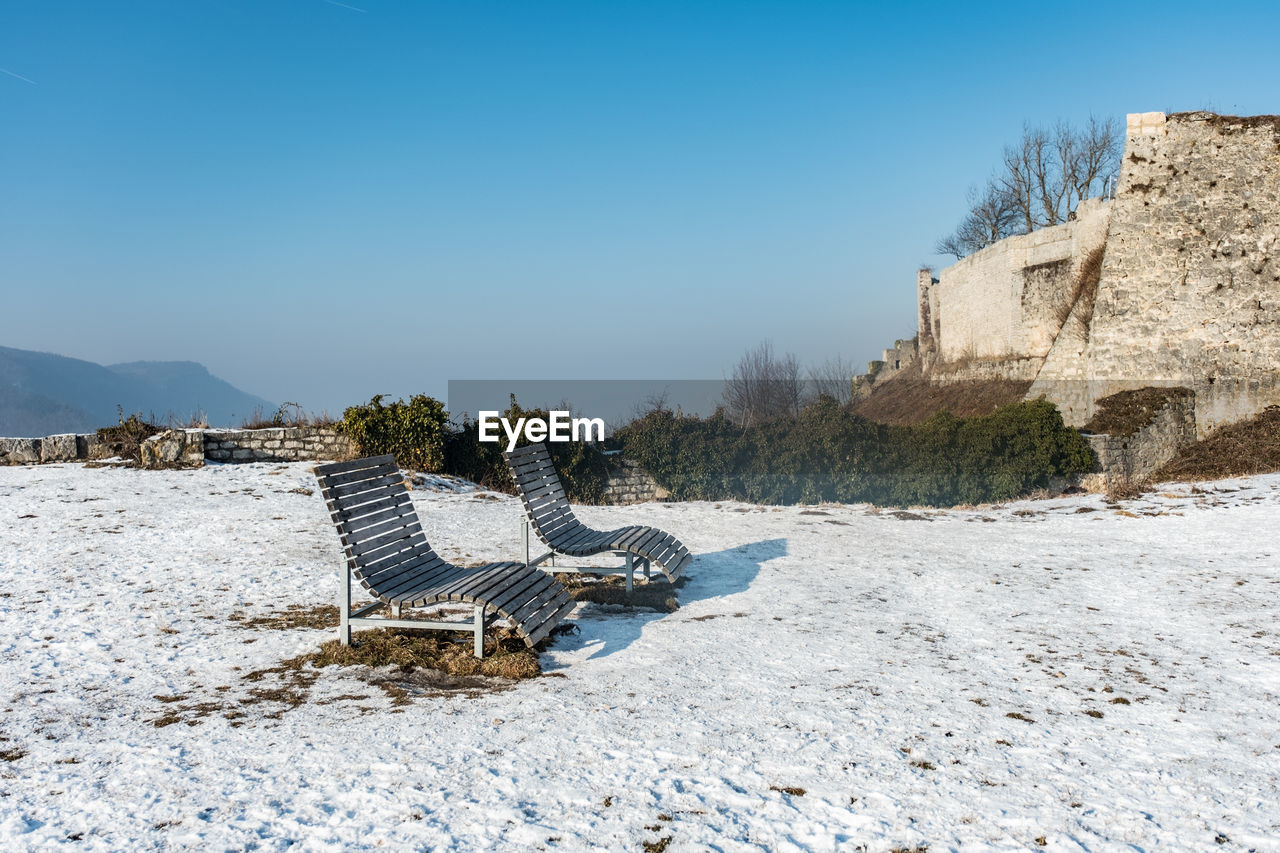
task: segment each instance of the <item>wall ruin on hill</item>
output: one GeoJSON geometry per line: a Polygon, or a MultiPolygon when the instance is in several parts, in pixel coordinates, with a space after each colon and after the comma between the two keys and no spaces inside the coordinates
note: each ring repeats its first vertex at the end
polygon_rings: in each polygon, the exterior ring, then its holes
{"type": "Polygon", "coordinates": [[[1280,116],[1234,117],[1197,112],[1176,114],[1148,113],[1128,115],[1123,159],[1114,200],[1090,200],[1080,204],[1075,221],[1001,241],[941,271],[937,279],[923,270],[917,281],[919,312],[918,351],[923,375],[940,382],[993,378],[1033,380],[1028,399],[1044,396],[1058,404],[1068,424],[1080,426],[1092,416],[1094,401],[1122,390],[1152,386],[1183,386],[1194,390],[1197,433],[1202,436],[1216,426],[1240,420],[1280,402],[1280,116]]]}
{"type": "Polygon", "coordinates": [[[1123,389],[1180,384],[1195,391],[1197,432],[1202,435],[1218,425],[1240,420],[1280,401],[1280,117],[1235,118],[1200,112],[1164,116],[1158,113],[1129,117],[1126,145],[1095,304],[1084,333],[1065,340],[1050,353],[1030,392],[1056,401],[1070,424],[1089,418],[1094,400],[1123,389]]]}

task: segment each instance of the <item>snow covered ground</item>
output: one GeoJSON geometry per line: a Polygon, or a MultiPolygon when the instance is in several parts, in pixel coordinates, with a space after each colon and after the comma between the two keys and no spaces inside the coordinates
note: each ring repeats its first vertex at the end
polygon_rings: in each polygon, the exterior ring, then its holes
{"type": "MultiPolygon", "coordinates": [[[[423,694],[399,706],[361,670],[325,668],[297,707],[276,701],[245,675],[316,647],[330,632],[243,627],[244,620],[333,600],[341,554],[308,465],[233,465],[170,473],[57,465],[0,470],[0,847],[21,851],[64,842],[77,849],[611,849],[726,850],[1055,849],[1280,849],[1280,545],[1280,476],[1163,489],[1162,494],[1110,507],[1097,495],[943,512],[896,513],[859,506],[765,508],[725,502],[581,509],[583,520],[604,525],[651,523],[677,533],[696,555],[676,613],[626,612],[583,604],[573,617],[581,633],[559,638],[542,659],[548,675],[502,690],[423,694]]],[[[456,561],[517,558],[520,511],[516,500],[424,481],[414,500],[435,548],[456,561]]]]}

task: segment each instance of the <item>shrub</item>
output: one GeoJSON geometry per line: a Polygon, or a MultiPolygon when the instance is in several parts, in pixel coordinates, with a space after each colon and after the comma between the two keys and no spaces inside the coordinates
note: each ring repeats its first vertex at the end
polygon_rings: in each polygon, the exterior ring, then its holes
{"type": "Polygon", "coordinates": [[[736,427],[720,411],[703,420],[658,409],[617,432],[626,454],[679,499],[735,499],[764,503],[786,503],[828,501],[945,505],[1005,500],[1049,486],[1051,478],[1089,471],[1093,463],[1092,452],[1080,433],[1065,427],[1055,406],[1043,400],[1010,404],[985,417],[959,418],[944,411],[914,426],[888,426],[869,422],[825,397],[805,408],[798,417],[775,420],[745,428],[736,427]]]}
{"type": "Polygon", "coordinates": [[[338,428],[355,442],[361,453],[368,456],[394,454],[402,466],[428,472],[440,472],[444,465],[444,450],[447,415],[441,402],[422,394],[411,397],[407,404],[401,400],[385,406],[381,401],[385,395],[374,395],[369,404],[350,407],[345,410],[338,428]]]}
{"type": "Polygon", "coordinates": [[[109,448],[112,455],[137,463],[141,461],[141,444],[148,438],[162,431],[163,427],[144,420],[140,412],[124,416],[122,408],[118,404],[117,409],[119,422],[117,426],[98,428],[97,434],[104,444],[109,448]]]}

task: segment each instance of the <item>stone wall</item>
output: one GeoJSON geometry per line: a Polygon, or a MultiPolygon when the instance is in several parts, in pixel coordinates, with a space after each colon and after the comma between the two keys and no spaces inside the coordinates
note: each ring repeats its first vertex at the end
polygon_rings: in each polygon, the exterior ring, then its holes
{"type": "Polygon", "coordinates": [[[870,394],[875,384],[889,379],[910,367],[918,361],[920,354],[918,338],[896,340],[893,348],[883,350],[882,359],[868,362],[868,373],[853,377],[852,393],[854,399],[862,399],[870,394]]]}
{"type": "Polygon", "coordinates": [[[1238,118],[1204,113],[1171,114],[1152,113],[1129,115],[1125,148],[1095,303],[1083,333],[1066,338],[1050,354],[1029,394],[1044,394],[1058,404],[1069,424],[1081,424],[1091,416],[1094,401],[1117,391],[1148,386],[1187,386],[1196,393],[1196,428],[1201,437],[1218,425],[1243,419],[1280,400],[1280,117],[1238,118]]]}
{"type": "Polygon", "coordinates": [[[603,503],[609,505],[618,505],[665,500],[670,497],[670,493],[662,487],[644,470],[630,460],[616,460],[614,469],[605,485],[603,492],[603,503]]]}
{"type": "MultiPolygon", "coordinates": [[[[256,430],[166,430],[144,441],[141,449],[144,465],[154,467],[203,464],[203,460],[226,462],[260,462],[339,460],[355,456],[355,449],[350,439],[331,428],[271,428],[256,430]]],[[[65,434],[40,438],[0,438],[0,465],[97,460],[115,456],[116,450],[95,434],[65,434]]]]}
{"type": "Polygon", "coordinates": [[[1085,434],[1099,460],[1097,471],[1082,478],[1081,486],[1091,491],[1104,491],[1113,486],[1144,481],[1175,456],[1179,450],[1196,441],[1196,403],[1191,395],[1174,395],[1154,414],[1150,423],[1131,436],[1120,436],[1085,434]]]}
{"type": "Polygon", "coordinates": [[[27,464],[101,459],[111,456],[112,452],[96,434],[62,434],[40,438],[0,438],[0,465],[27,464]]]}
{"type": "Polygon", "coordinates": [[[1077,293],[1077,283],[1086,258],[1105,243],[1112,204],[1105,199],[1092,199],[1079,203],[1074,221],[1002,240],[942,270],[936,283],[918,280],[921,323],[929,313],[930,346],[939,362],[1016,359],[1042,359],[1048,354],[1077,293]]]}
{"type": "Polygon", "coordinates": [[[204,430],[204,455],[209,461],[234,462],[342,460],[355,457],[355,447],[348,437],[330,428],[281,427],[253,430],[204,430]]]}

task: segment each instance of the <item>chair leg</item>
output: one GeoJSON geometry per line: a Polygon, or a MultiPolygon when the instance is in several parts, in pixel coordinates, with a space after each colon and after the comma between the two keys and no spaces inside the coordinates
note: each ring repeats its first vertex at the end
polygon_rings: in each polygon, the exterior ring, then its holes
{"type": "Polygon", "coordinates": [[[402,605],[399,603],[394,603],[390,605],[391,618],[396,619],[400,619],[402,615],[402,605]]]}
{"type": "Polygon", "coordinates": [[[348,564],[340,574],[340,587],[338,597],[338,607],[340,615],[339,636],[340,645],[349,646],[351,642],[350,615],[350,568],[348,564]]]}
{"type": "Polygon", "coordinates": [[[627,595],[631,594],[633,590],[634,564],[634,555],[628,551],[626,558],[626,591],[627,595]]]}
{"type": "Polygon", "coordinates": [[[474,608],[474,656],[482,660],[484,656],[484,615],[485,605],[481,604],[476,604],[474,608]]]}
{"type": "Polygon", "coordinates": [[[522,526],[523,528],[524,552],[525,556],[525,565],[527,566],[531,559],[530,542],[530,524],[527,518],[525,519],[522,526]]]}

